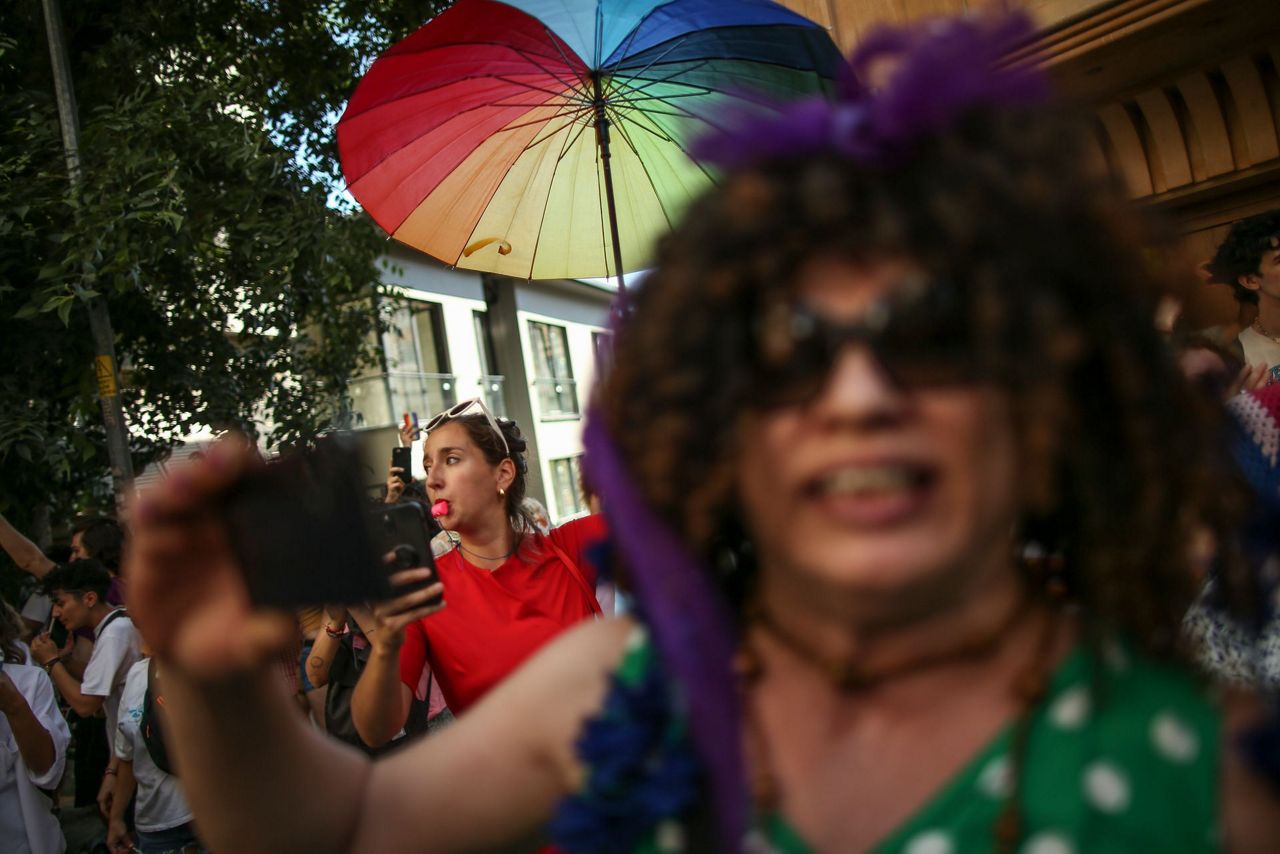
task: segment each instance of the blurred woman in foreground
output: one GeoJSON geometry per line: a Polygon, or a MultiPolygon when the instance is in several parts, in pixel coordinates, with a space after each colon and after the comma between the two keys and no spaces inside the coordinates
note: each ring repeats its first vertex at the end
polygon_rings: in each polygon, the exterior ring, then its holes
{"type": "Polygon", "coordinates": [[[374,765],[309,733],[262,673],[261,661],[283,632],[274,615],[249,611],[237,570],[215,537],[171,521],[236,477],[237,456],[194,472],[195,488],[158,495],[140,525],[130,581],[136,621],[169,662],[173,735],[192,802],[215,849],[433,851],[531,847],[549,838],[570,850],[687,850],[970,851],[1266,850],[1280,835],[1276,807],[1230,746],[1251,713],[1248,702],[1212,703],[1191,676],[1179,644],[1179,624],[1194,593],[1190,539],[1206,529],[1220,545],[1229,586],[1239,489],[1226,480],[1211,410],[1189,389],[1150,323],[1160,283],[1137,252],[1147,238],[1112,185],[1085,167],[1080,138],[1045,106],[1038,77],[993,67],[1005,48],[1026,31],[965,22],[867,41],[853,71],[896,58],[895,75],[874,93],[852,81],[834,102],[804,102],[711,141],[709,153],[728,173],[663,244],[657,265],[619,327],[614,365],[587,426],[588,465],[642,618],[589,623],[552,642],[443,735],[374,765]]]}

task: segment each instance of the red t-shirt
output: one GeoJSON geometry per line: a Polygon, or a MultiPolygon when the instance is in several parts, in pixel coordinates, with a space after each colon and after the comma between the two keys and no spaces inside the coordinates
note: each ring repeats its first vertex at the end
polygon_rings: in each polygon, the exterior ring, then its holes
{"type": "Polygon", "coordinates": [[[456,714],[464,711],[558,632],[594,614],[596,573],[586,560],[586,550],[605,536],[604,517],[593,515],[571,521],[551,531],[549,537],[533,534],[511,558],[492,572],[469,564],[457,548],[436,559],[437,572],[444,585],[445,608],[408,626],[399,657],[401,682],[416,691],[424,665],[429,664],[450,709],[456,714]],[[575,562],[584,587],[546,541],[552,542],[575,562]]]}

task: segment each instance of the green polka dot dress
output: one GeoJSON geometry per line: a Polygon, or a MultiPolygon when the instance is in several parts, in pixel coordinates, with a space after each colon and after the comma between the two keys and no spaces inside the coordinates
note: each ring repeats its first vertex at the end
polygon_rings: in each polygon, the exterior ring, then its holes
{"type": "MultiPolygon", "coordinates": [[[[1220,850],[1218,823],[1219,714],[1200,686],[1184,671],[1145,659],[1121,644],[1112,644],[1096,657],[1079,647],[1057,668],[1045,699],[1033,714],[1023,771],[1025,779],[1020,798],[1023,834],[1015,850],[1024,854],[1108,854],[1112,852],[1206,852],[1220,850]]],[[[957,854],[995,849],[994,828],[1013,787],[1015,770],[1010,759],[1011,727],[1007,727],[909,819],[872,849],[879,854],[957,854]]],[[[804,854],[812,850],[781,815],[760,816],[744,844],[744,851],[804,854]]],[[[657,822],[635,850],[643,852],[692,851],[677,817],[657,822]]],[[[633,679],[638,670],[660,666],[647,642],[631,647],[620,670],[633,679]]]]}
{"type": "MultiPolygon", "coordinates": [[[[1025,781],[1020,801],[1025,830],[1018,851],[1027,854],[1073,854],[1077,852],[1205,852],[1217,850],[1219,714],[1191,678],[1178,670],[1140,658],[1122,646],[1112,645],[1098,661],[1078,648],[1058,669],[1044,703],[1034,712],[1024,765],[1025,781]]],[[[1007,728],[914,816],[873,849],[880,854],[950,854],[993,850],[993,828],[1015,781],[1009,750],[1011,733],[1007,728]]]]}

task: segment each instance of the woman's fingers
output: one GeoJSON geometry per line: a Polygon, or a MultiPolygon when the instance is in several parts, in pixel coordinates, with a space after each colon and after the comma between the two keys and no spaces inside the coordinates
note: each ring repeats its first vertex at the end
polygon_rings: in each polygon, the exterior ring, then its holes
{"type": "Polygon", "coordinates": [[[200,460],[180,467],[138,502],[134,515],[133,539],[124,571],[129,582],[131,616],[154,650],[194,674],[211,679],[257,666],[296,640],[296,625],[288,614],[255,609],[231,548],[226,527],[216,506],[219,495],[263,464],[255,448],[246,438],[234,435],[218,440],[200,460]]]}
{"type": "Polygon", "coordinates": [[[374,611],[385,621],[398,616],[409,610],[420,606],[432,598],[440,595],[443,591],[443,583],[437,582],[423,589],[414,591],[378,605],[374,611]]]}
{"type": "Polygon", "coordinates": [[[399,571],[389,576],[389,581],[393,587],[399,587],[429,579],[434,576],[434,571],[428,567],[417,567],[399,571]]]}
{"type": "Polygon", "coordinates": [[[437,583],[419,592],[415,606],[390,616],[383,621],[383,632],[400,633],[409,625],[442,609],[445,605],[443,598],[443,584],[437,583]]]}

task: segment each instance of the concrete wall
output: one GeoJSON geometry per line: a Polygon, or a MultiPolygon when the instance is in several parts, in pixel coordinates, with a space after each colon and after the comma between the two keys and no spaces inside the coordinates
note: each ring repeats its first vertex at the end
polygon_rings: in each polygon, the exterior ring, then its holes
{"type": "Polygon", "coordinates": [[[578,456],[582,453],[582,428],[596,374],[596,364],[593,334],[604,331],[607,315],[608,295],[583,289],[589,287],[575,284],[572,291],[562,284],[532,282],[518,285],[517,300],[521,344],[531,380],[535,363],[528,321],[538,321],[562,327],[566,330],[569,357],[576,386],[580,416],[573,418],[548,415],[542,412],[536,389],[530,389],[538,439],[539,457],[535,462],[540,468],[546,503],[553,521],[560,521],[572,515],[572,508],[559,507],[556,498],[550,461],[578,456]]]}
{"type": "MultiPolygon", "coordinates": [[[[598,287],[580,282],[528,282],[501,280],[496,287],[513,288],[518,345],[531,401],[531,418],[512,412],[531,441],[531,467],[537,467],[530,481],[530,494],[545,503],[554,523],[571,516],[572,508],[557,507],[551,461],[579,456],[582,452],[581,430],[596,372],[593,333],[603,331],[612,294],[598,287]],[[580,413],[576,418],[543,414],[534,385],[535,363],[528,323],[533,320],[565,328],[580,413]]],[[[482,395],[481,344],[476,335],[474,313],[488,311],[483,280],[478,273],[448,269],[433,260],[395,244],[389,248],[384,279],[398,298],[437,304],[441,308],[451,372],[455,376],[457,401],[482,395]]],[[[360,431],[366,459],[383,479],[396,438],[395,428],[370,424],[360,431]]],[[[421,453],[415,453],[415,477],[422,478],[421,453]]],[[[519,378],[508,375],[508,401],[517,390],[510,385],[519,378]]],[[[376,385],[368,391],[372,396],[384,392],[376,385]]],[[[421,421],[435,413],[418,412],[421,421]]]]}

